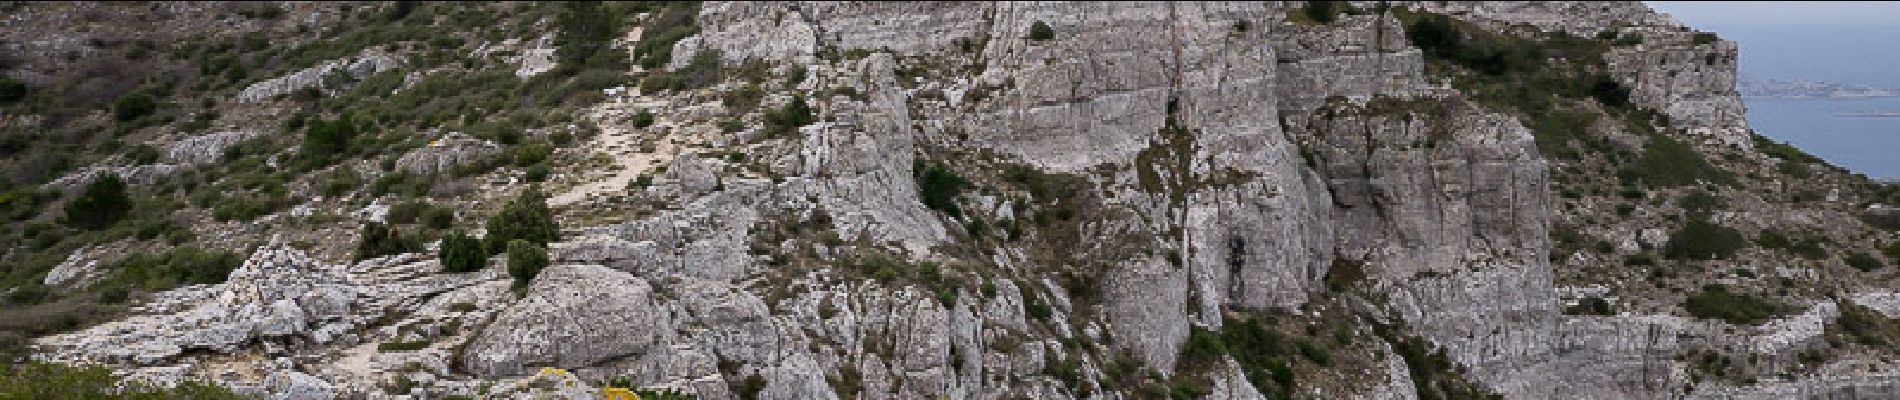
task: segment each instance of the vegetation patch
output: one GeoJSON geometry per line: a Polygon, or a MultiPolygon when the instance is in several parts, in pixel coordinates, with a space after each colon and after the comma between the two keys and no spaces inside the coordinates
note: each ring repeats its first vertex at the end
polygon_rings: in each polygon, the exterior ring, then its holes
{"type": "Polygon", "coordinates": [[[955,201],[965,187],[969,186],[969,181],[940,164],[928,163],[921,160],[916,160],[913,167],[913,176],[916,180],[920,200],[928,208],[945,213],[953,217],[957,217],[961,215],[959,208],[955,201]]]}
{"type": "Polygon", "coordinates": [[[1746,237],[1737,230],[1711,222],[1703,218],[1691,218],[1685,226],[1671,235],[1665,246],[1664,255],[1673,259],[1690,259],[1699,260],[1726,259],[1749,244],[1746,237]]]}
{"type": "Polygon", "coordinates": [[[170,387],[166,387],[138,380],[126,380],[116,376],[110,369],[100,366],[76,367],[50,363],[33,362],[22,364],[0,364],[0,398],[13,399],[165,399],[169,398],[214,400],[219,399],[244,399],[248,396],[241,396],[225,388],[202,382],[187,380],[170,387]]]}
{"type": "Polygon", "coordinates": [[[1683,304],[1684,309],[1693,317],[1708,319],[1718,319],[1732,324],[1743,325],[1755,325],[1775,318],[1789,311],[1790,307],[1766,300],[1751,294],[1731,291],[1727,286],[1718,284],[1705,285],[1699,292],[1688,297],[1683,304]]]}

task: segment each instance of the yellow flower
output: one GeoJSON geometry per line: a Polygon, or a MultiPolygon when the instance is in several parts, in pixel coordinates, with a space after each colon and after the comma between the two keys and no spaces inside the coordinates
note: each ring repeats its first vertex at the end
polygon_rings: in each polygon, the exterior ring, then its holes
{"type": "Polygon", "coordinates": [[[607,387],[602,389],[602,396],[604,400],[640,400],[639,396],[627,388],[607,387]]]}

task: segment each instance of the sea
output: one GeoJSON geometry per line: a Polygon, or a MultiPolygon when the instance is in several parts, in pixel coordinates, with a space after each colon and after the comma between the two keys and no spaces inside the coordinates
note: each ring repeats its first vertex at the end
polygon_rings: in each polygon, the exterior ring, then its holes
{"type": "Polygon", "coordinates": [[[1853,172],[1864,174],[1871,178],[1888,181],[1900,181],[1900,98],[1826,99],[1745,98],[1747,119],[1754,130],[1767,138],[1786,143],[1853,172]],[[1843,115],[1869,112],[1883,112],[1898,115],[1879,117],[1843,115]]]}

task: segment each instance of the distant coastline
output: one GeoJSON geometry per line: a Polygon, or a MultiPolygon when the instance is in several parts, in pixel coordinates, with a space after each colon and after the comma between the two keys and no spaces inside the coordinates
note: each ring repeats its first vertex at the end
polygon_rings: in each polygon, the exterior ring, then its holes
{"type": "Polygon", "coordinates": [[[1866,99],[1900,97],[1900,90],[1877,87],[1866,85],[1807,80],[1775,79],[1758,79],[1744,78],[1737,82],[1737,89],[1744,98],[1803,99],[1866,99]]]}
{"type": "Polygon", "coordinates": [[[1886,111],[1856,111],[1840,112],[1834,113],[1834,116],[1841,117],[1877,117],[1881,118],[1900,117],[1900,111],[1892,110],[1888,110],[1886,111]]]}

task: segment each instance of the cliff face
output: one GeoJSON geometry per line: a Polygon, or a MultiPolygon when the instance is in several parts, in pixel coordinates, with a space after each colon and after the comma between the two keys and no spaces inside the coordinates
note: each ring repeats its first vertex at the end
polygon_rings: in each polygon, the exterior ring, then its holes
{"type": "MultiPolygon", "coordinates": [[[[700,4],[694,33],[671,45],[671,61],[640,74],[692,70],[709,58],[733,71],[764,65],[764,77],[687,90],[610,89],[602,102],[577,111],[599,131],[560,157],[616,159],[606,176],[577,160],[551,182],[567,232],[551,247],[555,265],[511,293],[499,262],[480,272],[437,275],[438,262],[413,253],[339,264],[314,259],[274,238],[223,283],[168,292],[123,321],[38,340],[41,360],[107,363],[161,381],[198,376],[277,396],[493,395],[542,391],[560,379],[675,389],[704,398],[1345,398],[1407,399],[1499,395],[1505,398],[1886,397],[1900,393],[1873,353],[1833,343],[1845,313],[1891,310],[1876,279],[1849,285],[1822,276],[1793,285],[1860,294],[1839,303],[1806,288],[1779,300],[1792,308],[1754,327],[1682,316],[1679,293],[1629,278],[1649,270],[1614,260],[1664,249],[1614,236],[1679,223],[1683,207],[1661,201],[1686,189],[1662,188],[1627,221],[1609,222],[1616,183],[1595,159],[1548,155],[1542,113],[1502,107],[1454,82],[1483,74],[1450,67],[1407,34],[1421,17],[1441,16],[1503,36],[1641,37],[1640,44],[1604,45],[1601,66],[1628,102],[1577,100],[1578,108],[1606,119],[1559,133],[1608,138],[1611,161],[1677,140],[1726,169],[1765,171],[1724,187],[1701,181],[1736,208],[1711,218],[1753,231],[1801,214],[1851,227],[1835,236],[1891,240],[1854,219],[1854,205],[1804,207],[1773,194],[1774,160],[1758,152],[1735,92],[1735,44],[1695,33],[1635,2],[1351,2],[1343,12],[1315,13],[1302,2],[1000,3],[735,3],[700,4]],[[1551,232],[1577,228],[1607,237],[1599,254],[1576,251],[1551,232]],[[815,108],[815,123],[781,130],[774,123],[794,102],[815,108]],[[1582,291],[1625,310],[1592,315],[1571,311],[1582,291]],[[1664,118],[1625,124],[1610,117],[1623,110],[1650,110],[1664,118]],[[633,181],[643,184],[598,189],[589,179],[633,181]],[[750,90],[756,106],[730,100],[750,90]]],[[[303,77],[341,67],[361,79],[400,65],[373,51],[252,85],[237,94],[243,102],[267,102],[303,77]]],[[[1678,265],[1713,271],[1730,264],[1688,259],[1678,265]]],[[[1858,188],[1844,173],[1823,171],[1838,188],[1858,188]]],[[[1811,277],[1850,270],[1835,262],[1813,267],[1811,277]]],[[[634,30],[621,47],[661,32],[634,30]]]]}

